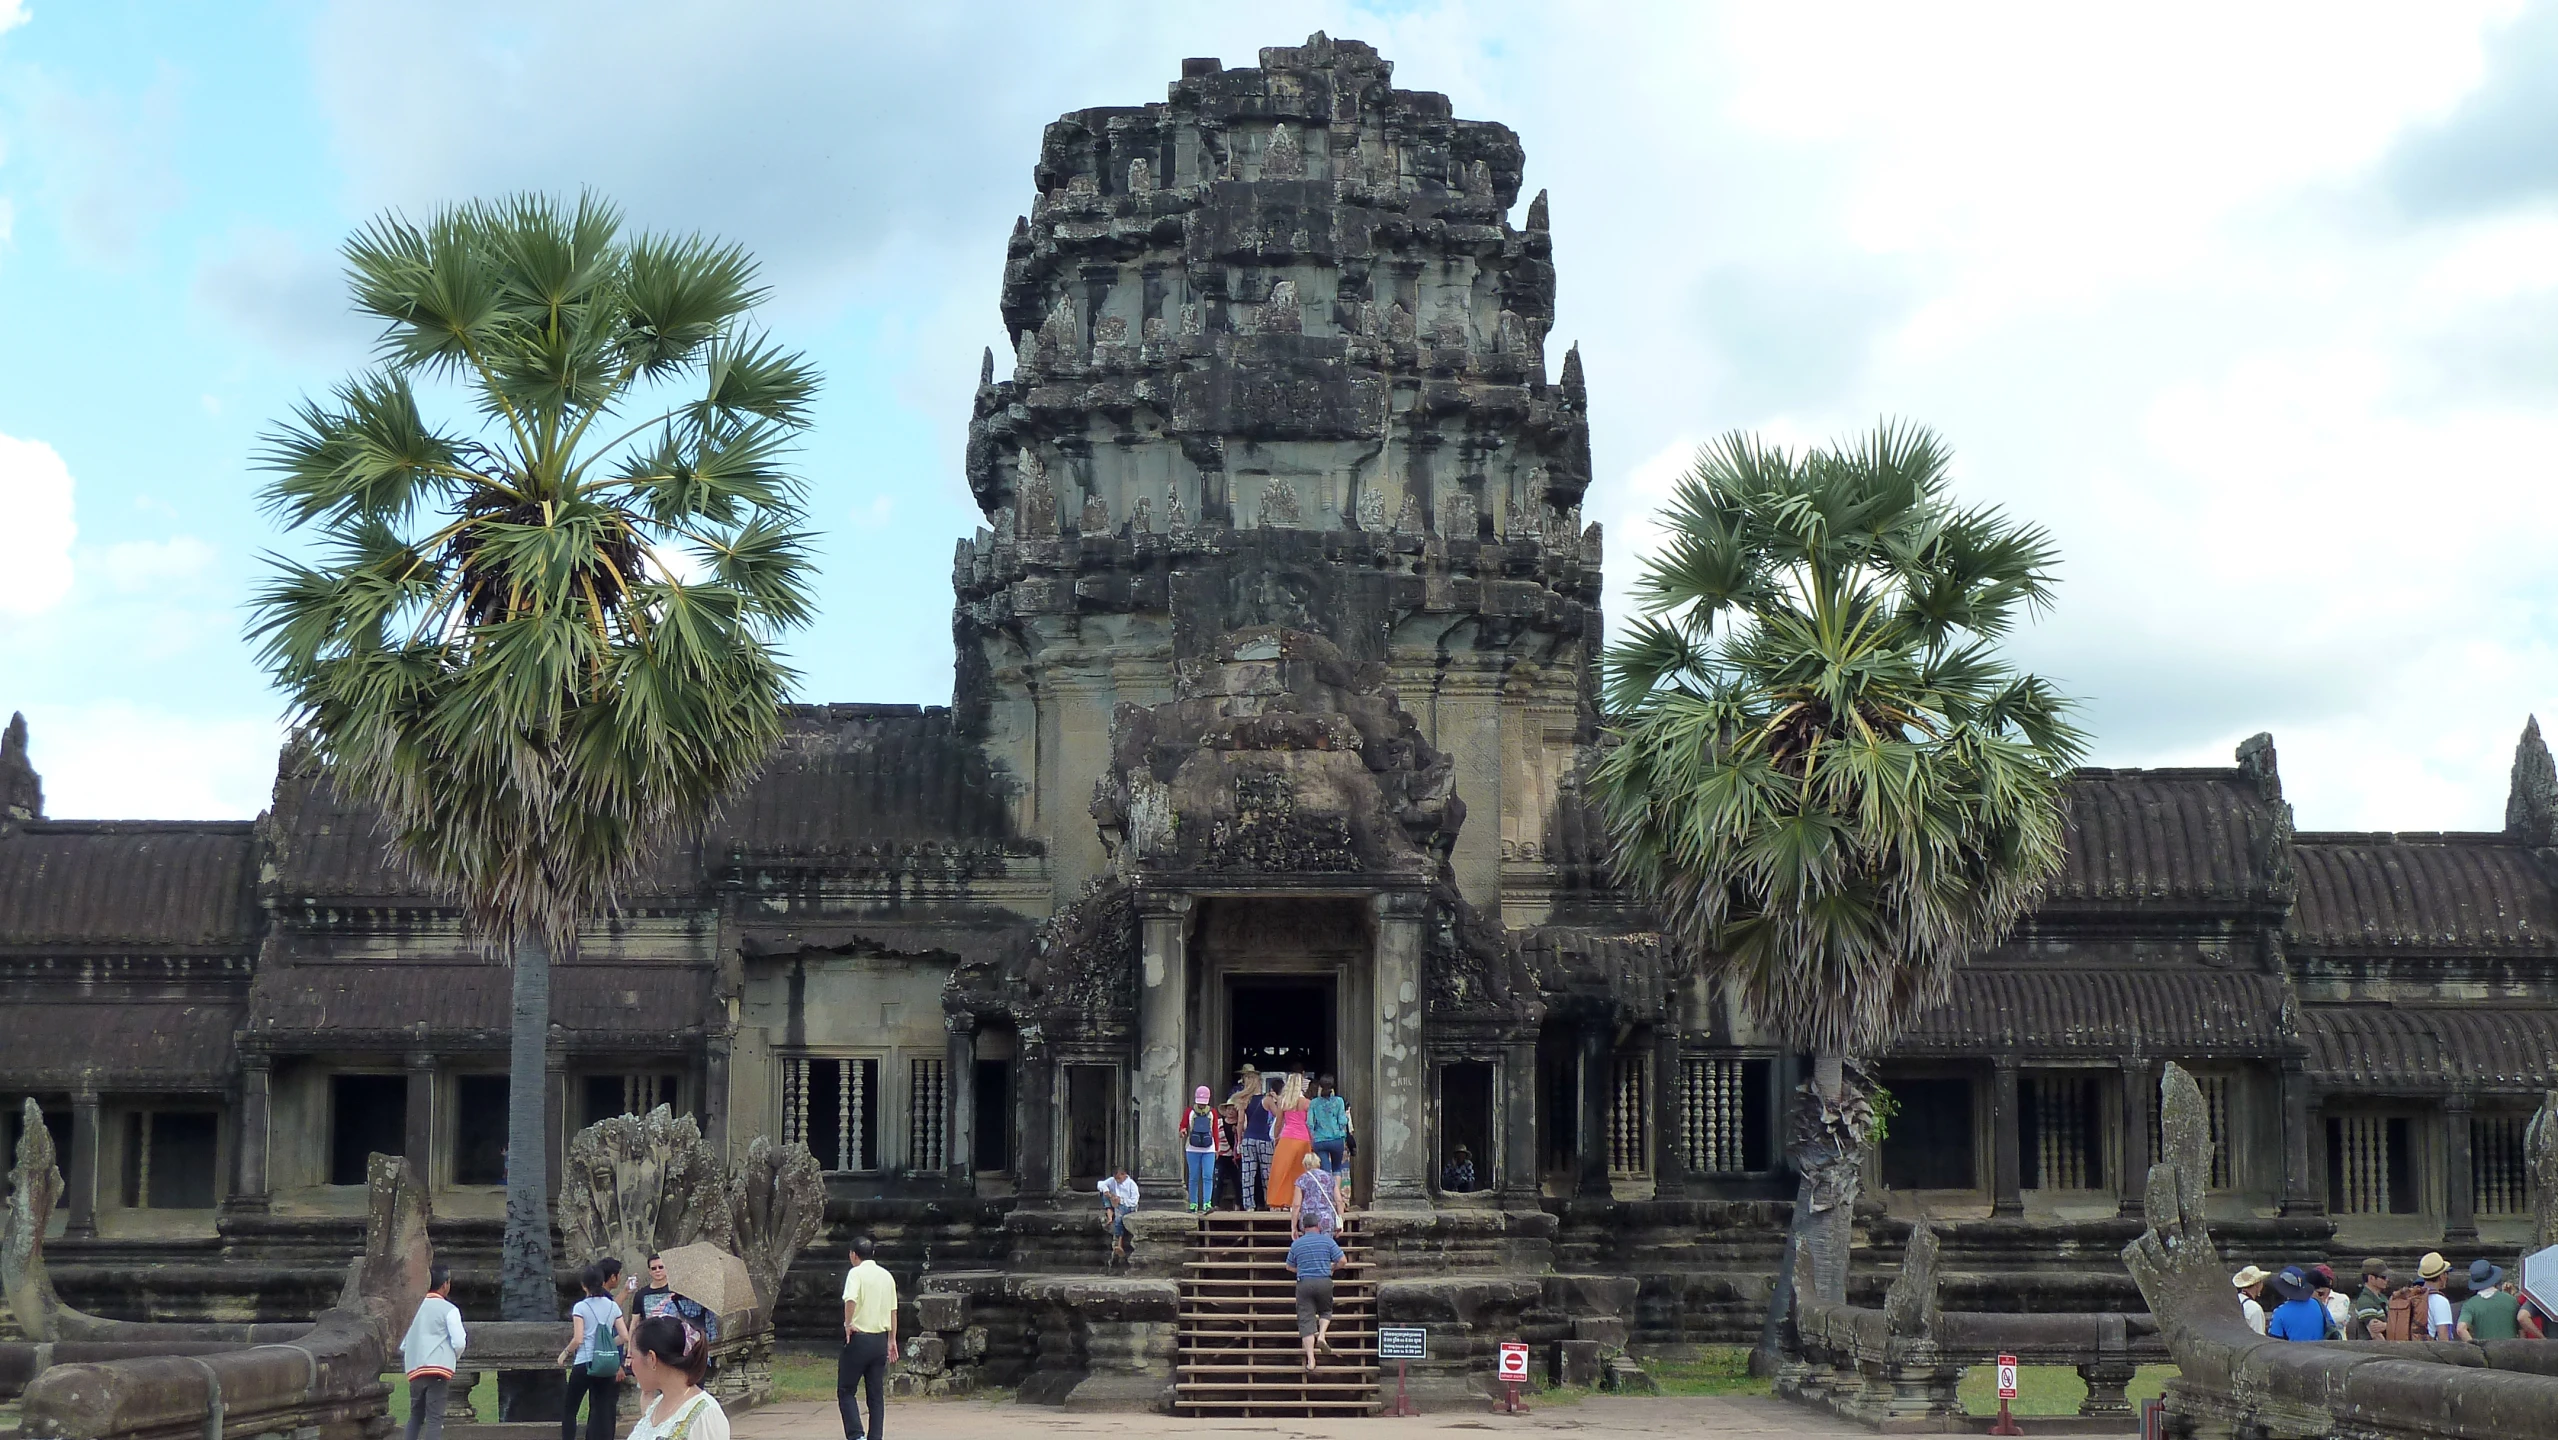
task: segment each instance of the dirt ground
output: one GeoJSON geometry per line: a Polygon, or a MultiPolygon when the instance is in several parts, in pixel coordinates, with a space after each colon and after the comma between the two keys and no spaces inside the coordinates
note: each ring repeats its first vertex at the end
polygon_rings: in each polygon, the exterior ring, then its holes
{"type": "MultiPolygon", "coordinates": [[[[1221,1435],[1389,1440],[1396,1436],[1570,1431],[1597,1440],[1615,1437],[1777,1436],[1869,1438],[1870,1432],[1770,1399],[1755,1397],[1588,1397],[1569,1404],[1535,1408],[1528,1416],[1449,1412],[1408,1419],[1197,1419],[1149,1413],[1078,1413],[1001,1401],[953,1400],[895,1402],[888,1408],[885,1440],[971,1440],[992,1435],[1014,1440],[1128,1440],[1132,1437],[1221,1435]]],[[[768,1406],[735,1419],[734,1440],[842,1440],[840,1421],[831,1403],[793,1402],[768,1406]]]]}

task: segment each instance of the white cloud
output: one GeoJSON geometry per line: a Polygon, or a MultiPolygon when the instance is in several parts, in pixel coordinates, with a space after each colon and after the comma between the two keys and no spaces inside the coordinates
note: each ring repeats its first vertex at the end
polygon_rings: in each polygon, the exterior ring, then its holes
{"type": "Polygon", "coordinates": [[[97,555],[96,578],[118,594],[162,594],[203,577],[217,556],[213,546],[195,537],[183,535],[160,541],[121,542],[104,547],[97,555]]]}
{"type": "Polygon", "coordinates": [[[9,524],[0,530],[0,612],[23,617],[41,614],[68,594],[73,578],[72,546],[75,537],[73,479],[67,466],[50,444],[0,435],[0,516],[9,516],[9,524]]]}
{"type": "Polygon", "coordinates": [[[24,0],[0,0],[0,35],[25,24],[31,18],[24,0]]]}
{"type": "Polygon", "coordinates": [[[47,813],[57,818],[236,818],[256,815],[268,805],[284,729],[280,721],[183,713],[119,701],[84,704],[27,704],[31,761],[44,777],[47,813]]]}

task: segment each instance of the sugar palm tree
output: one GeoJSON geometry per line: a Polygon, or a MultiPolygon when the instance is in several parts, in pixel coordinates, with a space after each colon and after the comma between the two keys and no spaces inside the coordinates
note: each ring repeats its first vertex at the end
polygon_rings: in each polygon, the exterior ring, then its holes
{"type": "Polygon", "coordinates": [[[394,854],[459,905],[475,941],[513,966],[502,1312],[506,1319],[556,1318],[543,1105],[551,964],[574,953],[579,927],[758,769],[777,738],[788,672],[772,645],[810,616],[798,483],[783,466],[817,384],[804,358],[773,346],[749,321],[764,294],[743,251],[697,237],[627,236],[610,205],[525,196],[444,209],[422,224],[381,217],[344,247],[355,308],[384,322],[376,364],[267,436],[265,501],[286,527],[317,532],[303,558],[281,558],[254,600],[253,637],[332,784],[379,811],[394,854]]]}
{"type": "Polygon", "coordinates": [[[1844,1297],[1851,1211],[1876,1109],[1861,1067],[1946,996],[1963,957],[2002,938],[2062,863],[2061,786],[2084,746],[2060,695],[1997,653],[2017,619],[2048,604],[2055,550],[2045,533],[1984,508],[1959,508],[1946,491],[1947,451],[1927,430],[1885,425],[1855,444],[1794,454],[1737,434],[1705,447],[1666,510],[1664,542],[1636,585],[1641,616],[1606,657],[1612,740],[1594,775],[1620,874],[1759,1025],[1815,1062],[1791,1146],[1800,1179],[1796,1214],[1820,1295],[1844,1297]]]}

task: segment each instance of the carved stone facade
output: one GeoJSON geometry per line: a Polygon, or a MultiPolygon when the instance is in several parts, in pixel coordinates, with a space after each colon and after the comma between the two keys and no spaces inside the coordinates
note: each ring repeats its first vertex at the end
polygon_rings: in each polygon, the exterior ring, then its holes
{"type": "MultiPolygon", "coordinates": [[[[986,522],[955,555],[953,704],[795,706],[765,776],[592,925],[556,977],[546,1098],[556,1155],[586,1126],[658,1110],[698,1127],[697,1167],[782,1184],[759,1226],[831,1229],[793,1273],[765,1275],[785,1333],[827,1334],[840,1241],[872,1229],[895,1269],[976,1276],[972,1348],[996,1377],[1090,1359],[1029,1321],[1102,1256],[1089,1187],[1122,1161],[1159,1194],[1179,1185],[1174,1119],[1194,1086],[1288,1059],[1340,1075],[1360,1139],[1354,1192],[1381,1217],[1376,1243],[1413,1312],[1568,1330],[1601,1293],[1636,1344],[1747,1336],[1773,1279],[1787,1200],[1783,1117],[1798,1068],[1610,883],[1606,839],[1577,785],[1599,739],[1600,535],[1579,513],[1591,471],[1580,359],[1547,360],[1556,282],[1545,197],[1522,204],[1519,138],[1393,80],[1369,47],[1319,36],[1240,69],[1192,60],[1159,103],[1078,111],[1048,127],[1001,281],[1010,357],[987,356],[968,425],[966,474],[986,522]],[[752,1136],[803,1149],[823,1188],[757,1168],[752,1136]]],[[[2035,916],[1877,1066],[1898,1104],[1862,1236],[1888,1261],[1923,1206],[1936,1223],[1952,1311],[2090,1304],[2076,1256],[2118,1244],[2152,1154],[2159,1066],[2191,1070],[2214,1138],[2201,1204],[2224,1226],[2295,1256],[2519,1246],[2545,1196],[2522,1125],[2558,1069],[2558,780],[2535,728],[2523,736],[2506,830],[2454,835],[2296,833],[2266,736],[2222,768],[2085,771],[2070,789],[2067,868],[2035,916]]],[[[411,1156],[469,1290],[502,1214],[507,976],[385,851],[373,821],[291,751],[256,823],[48,821],[22,725],[0,737],[0,1096],[31,1095],[67,1166],[60,1274],[92,1308],[280,1306],[352,1195],[372,1151],[411,1156]],[[177,1300],[134,1280],[133,1256],[200,1256],[218,1242],[242,1293],[177,1300]]]]}

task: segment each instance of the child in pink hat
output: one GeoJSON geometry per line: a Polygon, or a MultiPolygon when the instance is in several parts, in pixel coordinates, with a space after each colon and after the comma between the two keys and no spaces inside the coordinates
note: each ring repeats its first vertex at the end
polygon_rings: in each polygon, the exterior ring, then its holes
{"type": "Polygon", "coordinates": [[[1185,1162],[1188,1208],[1192,1213],[1205,1214],[1211,1210],[1216,1161],[1224,1136],[1225,1121],[1213,1106],[1209,1086],[1201,1085],[1195,1089],[1193,1103],[1181,1120],[1181,1138],[1185,1162]]]}

